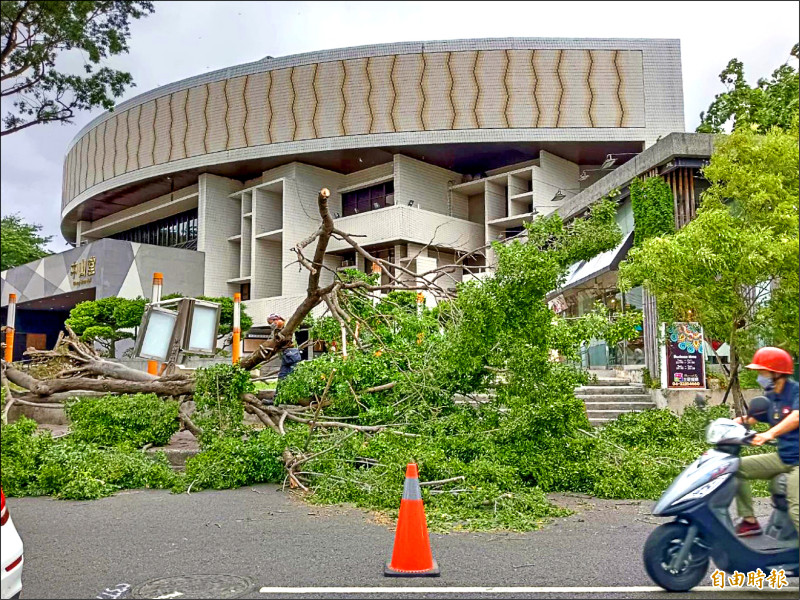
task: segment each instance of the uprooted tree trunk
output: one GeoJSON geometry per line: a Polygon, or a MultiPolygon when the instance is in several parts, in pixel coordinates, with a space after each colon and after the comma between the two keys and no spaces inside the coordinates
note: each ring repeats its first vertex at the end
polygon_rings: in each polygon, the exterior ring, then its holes
{"type": "MultiPolygon", "coordinates": [[[[240,361],[240,367],[250,371],[269,361],[290,344],[294,333],[311,311],[324,302],[334,318],[353,336],[350,324],[352,317],[337,301],[338,291],[360,288],[369,293],[377,292],[427,290],[443,298],[450,295],[446,288],[436,282],[454,271],[469,257],[481,253],[485,247],[464,255],[454,263],[423,273],[416,273],[403,266],[377,258],[361,247],[352,236],[336,228],[328,207],[329,191],[323,188],[318,194],[318,207],[322,222],[316,232],[296,245],[293,249],[301,266],[310,271],[306,296],[282,328],[269,340],[260,345],[257,350],[240,361]],[[382,285],[370,285],[363,281],[345,282],[332,270],[332,282],[322,286],[323,261],[331,237],[347,243],[366,260],[378,266],[389,283],[382,285]],[[304,250],[316,241],[313,259],[305,258],[304,250]]],[[[183,427],[198,436],[202,433],[184,409],[184,402],[192,398],[195,388],[194,375],[182,373],[159,377],[101,358],[93,347],[81,341],[67,325],[65,334],[61,334],[55,348],[48,351],[30,349],[25,353],[36,362],[57,359],[69,365],[54,376],[39,378],[12,364],[2,363],[2,384],[6,391],[6,405],[3,418],[14,403],[53,406],[77,395],[151,393],[167,398],[182,399],[180,417],[183,427]],[[12,391],[9,382],[27,391],[23,393],[12,391]]],[[[308,425],[311,431],[319,427],[347,429],[368,434],[383,430],[390,426],[365,427],[319,417],[320,409],[325,406],[325,397],[312,406],[263,407],[255,396],[246,394],[244,398],[246,411],[280,434],[285,434],[284,424],[287,420],[308,425]]],[[[292,470],[304,457],[289,454],[284,457],[292,485],[304,487],[292,470]]],[[[364,391],[383,391],[391,386],[382,386],[378,389],[364,391]]]]}

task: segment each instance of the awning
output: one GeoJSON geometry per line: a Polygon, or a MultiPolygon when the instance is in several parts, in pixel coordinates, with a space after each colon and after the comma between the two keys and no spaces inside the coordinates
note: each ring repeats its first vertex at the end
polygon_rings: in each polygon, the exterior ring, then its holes
{"type": "Polygon", "coordinates": [[[550,296],[561,293],[571,288],[578,286],[607,272],[612,270],[616,270],[619,264],[627,255],[628,250],[632,247],[633,241],[633,230],[624,237],[622,242],[615,248],[597,255],[588,261],[581,261],[572,264],[569,268],[566,280],[562,287],[548,295],[550,296]]]}

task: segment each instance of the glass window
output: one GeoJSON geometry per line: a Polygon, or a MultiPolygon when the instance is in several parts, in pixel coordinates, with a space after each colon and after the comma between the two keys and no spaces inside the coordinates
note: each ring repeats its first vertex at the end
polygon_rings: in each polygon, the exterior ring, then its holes
{"type": "Polygon", "coordinates": [[[394,190],[393,181],[389,181],[384,183],[379,184],[351,192],[347,192],[342,195],[342,201],[343,215],[348,216],[352,215],[380,209],[394,204],[394,190]]]}
{"type": "Polygon", "coordinates": [[[370,189],[369,188],[358,191],[358,199],[357,212],[362,213],[367,212],[371,210],[370,197],[370,189]]]}

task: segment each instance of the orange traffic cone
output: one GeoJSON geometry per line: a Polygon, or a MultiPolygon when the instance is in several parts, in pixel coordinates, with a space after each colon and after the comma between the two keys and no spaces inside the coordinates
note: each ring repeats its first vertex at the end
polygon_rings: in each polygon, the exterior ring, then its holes
{"type": "Polygon", "coordinates": [[[407,467],[406,477],[397,526],[392,559],[385,567],[383,575],[393,577],[435,577],[441,575],[438,566],[432,555],[424,510],[418,478],[417,464],[411,463],[407,467]]]}

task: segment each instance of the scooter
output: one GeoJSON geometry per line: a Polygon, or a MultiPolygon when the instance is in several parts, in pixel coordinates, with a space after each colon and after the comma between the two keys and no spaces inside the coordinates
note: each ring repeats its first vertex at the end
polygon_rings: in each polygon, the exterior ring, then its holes
{"type": "MultiPolygon", "coordinates": [[[[750,445],[756,432],[730,419],[716,419],[706,429],[706,441],[716,447],[707,451],[679,475],[661,497],[651,513],[656,516],[674,516],[674,521],[658,526],[647,538],[643,552],[645,569],[652,580],[667,591],[676,592],[688,591],[702,581],[708,571],[710,559],[722,572],[731,573],[738,571],[745,574],[759,568],[768,575],[773,569],[786,571],[786,576],[796,576],[800,565],[798,535],[789,517],[786,495],[787,475],[780,475],[772,480],[771,489],[773,511],[762,536],[738,538],[728,509],[740,483],[735,476],[741,461],[739,454],[743,446],[750,445]]],[[[769,402],[765,397],[751,400],[747,415],[755,417],[768,410],[769,402]]]]}

